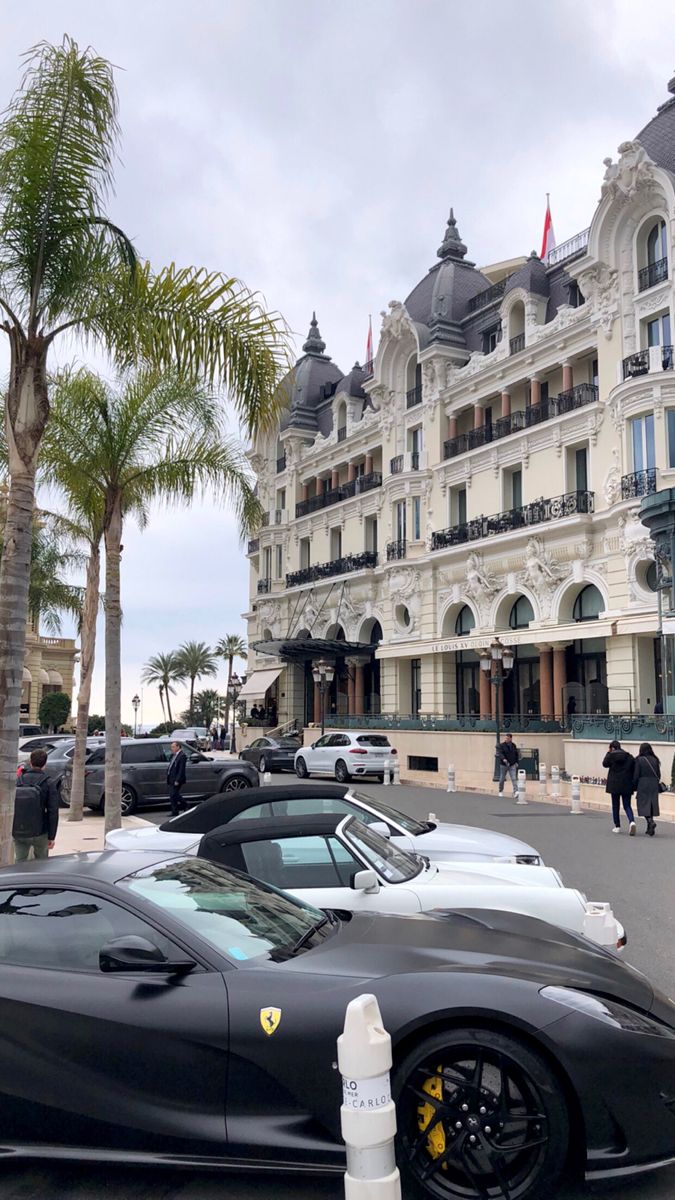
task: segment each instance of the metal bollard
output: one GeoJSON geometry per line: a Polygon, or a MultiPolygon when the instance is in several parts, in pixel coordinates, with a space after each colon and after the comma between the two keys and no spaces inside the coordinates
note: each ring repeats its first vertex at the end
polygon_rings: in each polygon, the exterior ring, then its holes
{"type": "Polygon", "coordinates": [[[456,791],[455,773],[455,768],[454,764],[449,764],[447,771],[447,791],[448,793],[456,791]]]}
{"type": "Polygon", "coordinates": [[[400,770],[400,763],[398,757],[393,758],[393,770],[392,781],[393,785],[401,785],[400,770]]]}
{"type": "Polygon", "coordinates": [[[539,765],[539,793],[541,797],[545,797],[547,789],[547,769],[546,764],[542,762],[539,765]]]}
{"type": "Polygon", "coordinates": [[[384,764],[384,768],[383,783],[386,785],[390,785],[391,780],[390,779],[391,763],[389,758],[386,758],[384,764]]]}
{"type": "Polygon", "coordinates": [[[551,792],[552,798],[556,799],[560,798],[560,768],[556,765],[551,766],[551,792]]]}
{"type": "Polygon", "coordinates": [[[519,805],[526,805],[528,802],[526,798],[526,772],[521,768],[517,773],[517,782],[518,798],[516,802],[519,805]]]}
{"type": "Polygon", "coordinates": [[[571,815],[582,815],[581,803],[581,799],[580,795],[581,789],[580,777],[573,774],[571,784],[571,815]]]}
{"type": "Polygon", "coordinates": [[[345,1200],[401,1200],[400,1176],[395,1160],[396,1109],[391,1096],[390,1072],[392,1064],[391,1038],[384,1028],[378,1002],[374,995],[364,994],[351,1001],[346,1010],[344,1029],[337,1042],[338,1065],[342,1076],[343,1100],[341,1111],[341,1128],[346,1147],[347,1169],[344,1178],[345,1200]]]}
{"type": "Polygon", "coordinates": [[[271,776],[271,772],[267,771],[263,773],[262,782],[263,785],[268,785],[272,783],[271,776]]]}

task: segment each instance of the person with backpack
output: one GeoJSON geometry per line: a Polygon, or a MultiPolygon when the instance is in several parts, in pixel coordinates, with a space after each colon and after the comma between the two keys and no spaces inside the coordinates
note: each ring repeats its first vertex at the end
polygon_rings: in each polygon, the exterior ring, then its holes
{"type": "Polygon", "coordinates": [[[647,827],[645,831],[647,836],[655,836],[656,824],[654,817],[660,814],[659,797],[661,791],[667,789],[661,782],[660,761],[655,755],[651,745],[643,742],[640,746],[638,756],[635,761],[633,780],[636,791],[638,815],[645,817],[647,827]]]}
{"type": "Polygon", "coordinates": [[[620,804],[621,802],[629,824],[629,836],[636,836],[636,825],[631,803],[631,795],[634,789],[633,778],[635,760],[631,754],[622,749],[619,740],[612,740],[609,744],[609,749],[603,760],[603,767],[609,770],[606,783],[606,792],[611,795],[613,822],[613,833],[618,835],[621,831],[620,822],[620,804]]]}
{"type": "Polygon", "coordinates": [[[43,749],[36,749],[31,752],[29,766],[23,770],[17,781],[13,827],[12,832],[16,863],[29,860],[31,849],[35,859],[46,859],[55,842],[59,816],[59,797],[56,785],[43,769],[47,760],[47,752],[43,749]]]}

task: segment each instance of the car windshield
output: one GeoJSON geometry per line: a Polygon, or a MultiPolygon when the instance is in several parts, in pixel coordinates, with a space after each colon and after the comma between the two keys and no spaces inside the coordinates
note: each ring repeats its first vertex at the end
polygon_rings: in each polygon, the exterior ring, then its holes
{"type": "Polygon", "coordinates": [[[140,870],[118,881],[116,885],[143,898],[208,943],[225,956],[239,963],[262,958],[280,962],[290,957],[294,946],[303,935],[308,934],[307,950],[333,932],[335,926],[327,924],[312,936],[312,928],[325,917],[320,911],[240,873],[202,859],[191,858],[165,861],[140,870]]]}
{"type": "Polygon", "coordinates": [[[409,854],[394,845],[358,818],[354,817],[347,822],[342,835],[382,878],[391,884],[403,883],[416,877],[424,868],[422,861],[417,857],[409,854]]]}
{"type": "MultiPolygon", "coordinates": [[[[382,802],[379,798],[375,799],[362,793],[355,791],[351,794],[356,800],[374,810],[386,820],[397,824],[408,833],[415,837],[429,831],[429,826],[419,822],[382,802]]],[[[378,816],[368,818],[372,820],[377,820],[378,816]]]]}

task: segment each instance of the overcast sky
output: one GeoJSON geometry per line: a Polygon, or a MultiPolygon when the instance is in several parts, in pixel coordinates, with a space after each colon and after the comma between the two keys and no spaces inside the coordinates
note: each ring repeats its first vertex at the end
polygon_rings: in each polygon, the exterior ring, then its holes
{"type": "MultiPolygon", "coordinates": [[[[59,41],[65,31],[116,64],[123,140],[111,216],[134,238],[139,252],[153,262],[201,265],[239,276],[285,316],[300,348],[314,307],[328,351],[344,372],[364,356],[369,312],[377,335],[379,314],[392,298],[402,300],[435,260],[451,204],[470,257],[480,265],[540,249],[547,190],[558,243],[589,224],[599,193],[604,157],[638,132],[664,100],[675,63],[671,5],[664,0],[556,0],[331,0],[135,0],[26,0],[20,5],[4,5],[0,97],[8,99],[17,84],[20,54],[40,39],[59,41]]],[[[123,718],[132,719],[131,701],[146,657],[191,638],[211,643],[229,632],[246,633],[240,615],[247,607],[247,567],[230,514],[206,504],[189,512],[158,512],[144,535],[127,528],[123,562],[123,718]]],[[[145,689],[143,720],[160,719],[158,696],[145,689]]],[[[91,708],[103,711],[103,674],[100,656],[91,708]]]]}

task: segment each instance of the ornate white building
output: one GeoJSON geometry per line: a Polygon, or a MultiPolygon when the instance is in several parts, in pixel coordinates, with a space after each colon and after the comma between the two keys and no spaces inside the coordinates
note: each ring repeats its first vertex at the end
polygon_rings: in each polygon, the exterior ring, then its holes
{"type": "Polygon", "coordinates": [[[638,515],[641,496],[675,484],[675,377],[672,338],[675,231],[675,79],[669,86],[671,96],[636,139],[620,144],[616,163],[606,158],[599,202],[588,228],[541,260],[534,255],[480,270],[470,262],[452,211],[436,262],[403,302],[391,301],[383,315],[376,358],[345,375],[331,360],[313,317],[303,354],[283,384],[286,409],[277,434],[258,437],[251,454],[267,519],[250,546],[249,642],[255,647],[247,693],[250,700],[275,697],[279,720],[317,721],[319,702],[311,661],[326,655],[338,665],[326,707],[336,726],[350,715],[380,725],[416,729],[490,728],[496,693],[479,667],[478,651],[497,635],[516,652],[515,667],[503,690],[503,706],[513,728],[555,731],[580,714],[652,714],[656,703],[672,708],[663,692],[653,547],[638,515]]]}

